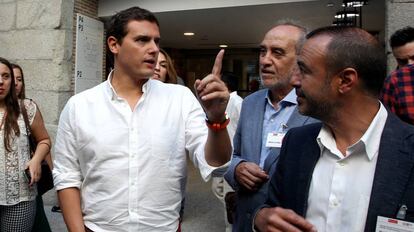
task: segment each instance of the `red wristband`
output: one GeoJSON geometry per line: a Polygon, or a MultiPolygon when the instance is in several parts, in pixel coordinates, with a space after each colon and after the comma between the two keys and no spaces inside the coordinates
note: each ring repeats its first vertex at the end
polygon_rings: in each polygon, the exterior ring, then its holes
{"type": "Polygon", "coordinates": [[[219,123],[215,123],[210,121],[206,118],[206,123],[207,127],[216,132],[222,130],[226,128],[230,121],[230,120],[226,113],[225,116],[225,120],[223,122],[219,123]]]}

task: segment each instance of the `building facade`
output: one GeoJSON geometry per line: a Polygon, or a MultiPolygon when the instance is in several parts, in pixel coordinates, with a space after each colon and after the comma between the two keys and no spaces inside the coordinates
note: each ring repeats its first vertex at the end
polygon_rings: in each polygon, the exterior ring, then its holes
{"type": "MultiPolygon", "coordinates": [[[[194,7],[184,0],[165,1],[123,0],[118,1],[98,0],[0,0],[0,56],[21,65],[25,74],[27,96],[33,99],[38,103],[50,134],[53,138],[56,131],[60,113],[70,96],[74,95],[74,74],[76,47],[76,14],[79,13],[104,22],[110,14],[133,5],[140,5],[150,4],[148,8],[154,12],[164,12],[170,9],[180,10],[201,9],[233,7],[230,5],[223,6],[221,1],[196,1],[194,7]],[[111,10],[110,6],[116,2],[117,8],[111,10]]],[[[408,25],[414,25],[414,2],[410,0],[385,0],[385,26],[383,33],[379,33],[383,40],[388,55],[389,67],[396,67],[387,42],[389,37],[395,30],[408,25]]],[[[191,50],[181,51],[172,47],[171,51],[184,69],[183,75],[199,76],[204,74],[205,69],[200,70],[200,74],[191,70],[196,60],[207,60],[215,54],[207,52],[204,58],[196,58],[192,60],[185,60],[185,53],[192,54],[191,50]]],[[[233,67],[235,62],[242,72],[250,68],[245,65],[251,65],[251,55],[246,54],[240,49],[232,55],[242,54],[246,58],[241,58],[237,61],[226,61],[233,67]]],[[[298,0],[285,1],[274,1],[280,4],[288,4],[292,2],[299,5],[298,0]]],[[[327,1],[301,0],[317,4],[326,5],[327,1]]],[[[245,3],[245,7],[253,3],[247,1],[234,1],[238,4],[245,3]]],[[[255,1],[255,4],[268,4],[269,1],[255,1]]],[[[245,83],[241,83],[242,88],[246,87],[245,83]]],[[[104,80],[106,74],[102,71],[104,80]]]]}

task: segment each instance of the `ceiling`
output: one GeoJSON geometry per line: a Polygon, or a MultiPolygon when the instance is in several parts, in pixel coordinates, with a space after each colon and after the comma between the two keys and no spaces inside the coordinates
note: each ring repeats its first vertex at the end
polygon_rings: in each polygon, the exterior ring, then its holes
{"type": "MultiPolygon", "coordinates": [[[[229,7],[196,9],[189,8],[185,10],[166,11],[165,9],[161,12],[147,8],[154,12],[160,22],[161,42],[162,47],[182,49],[217,49],[219,44],[226,44],[231,48],[252,48],[257,47],[266,31],[268,31],[278,20],[289,19],[297,21],[310,29],[314,29],[318,27],[331,25],[334,17],[335,13],[341,9],[342,0],[303,0],[303,2],[278,3],[268,4],[256,5],[249,5],[233,7],[229,7]],[[188,31],[196,33],[191,37],[186,37],[182,34],[188,31]],[[334,2],[334,7],[327,7],[327,2],[334,2]]],[[[379,39],[384,37],[385,0],[370,0],[367,6],[362,7],[362,27],[368,31],[379,31],[379,39]]],[[[133,5],[124,4],[123,9],[133,5]]],[[[102,14],[111,14],[106,12],[99,15],[104,18],[106,16],[102,14]]],[[[171,5],[175,0],[170,0],[171,5]]],[[[152,0],[156,2],[160,0],[152,0]]],[[[144,8],[145,6],[138,5],[144,8]]]]}

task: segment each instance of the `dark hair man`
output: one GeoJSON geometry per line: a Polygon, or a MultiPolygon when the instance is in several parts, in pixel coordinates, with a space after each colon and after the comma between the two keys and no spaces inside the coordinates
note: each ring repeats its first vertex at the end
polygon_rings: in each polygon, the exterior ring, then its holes
{"type": "Polygon", "coordinates": [[[390,40],[390,45],[392,49],[393,54],[398,64],[398,67],[402,67],[408,64],[413,64],[414,62],[414,28],[407,26],[394,32],[391,37],[390,40]]]}
{"type": "Polygon", "coordinates": [[[406,27],[397,31],[391,36],[390,43],[394,56],[398,63],[398,69],[394,71],[385,79],[380,98],[384,104],[390,108],[390,110],[404,121],[414,125],[414,28],[410,27],[406,27]]]}
{"type": "Polygon", "coordinates": [[[298,57],[298,70],[293,77],[291,82],[296,89],[299,112],[319,119],[322,123],[291,129],[285,137],[276,172],[272,177],[269,192],[269,197],[265,205],[258,208],[254,224],[261,231],[375,231],[376,226],[389,222],[388,218],[403,217],[410,222],[414,220],[413,211],[406,210],[414,207],[414,128],[409,126],[387,111],[377,98],[385,76],[385,58],[380,45],[368,32],[358,28],[326,27],[314,31],[310,33],[298,57]],[[404,216],[398,212],[404,211],[404,216]]]}
{"type": "Polygon", "coordinates": [[[107,36],[107,44],[114,57],[114,69],[109,75],[108,80],[97,86],[74,96],[70,99],[61,114],[56,138],[54,179],[65,221],[69,231],[169,231],[174,232],[179,230],[179,211],[182,197],[181,184],[186,175],[186,152],[188,152],[204,179],[208,180],[212,173],[220,171],[217,167],[226,163],[231,153],[231,146],[226,128],[225,110],[229,95],[224,83],[219,79],[223,51],[218,54],[212,73],[203,79],[196,81],[195,86],[200,104],[188,88],[178,85],[169,85],[150,79],[153,75],[159,50],[160,35],[158,22],[152,12],[136,7],[119,12],[111,18],[107,36]]]}

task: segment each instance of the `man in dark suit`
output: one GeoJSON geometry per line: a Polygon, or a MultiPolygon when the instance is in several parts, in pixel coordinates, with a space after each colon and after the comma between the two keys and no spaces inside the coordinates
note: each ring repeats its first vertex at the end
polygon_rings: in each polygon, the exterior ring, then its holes
{"type": "Polygon", "coordinates": [[[270,167],[276,164],[280,150],[281,144],[284,135],[289,129],[316,121],[298,113],[295,92],[290,84],[290,80],[296,63],[296,54],[305,38],[305,29],[297,25],[289,23],[284,23],[276,26],[267,32],[260,46],[260,72],[262,84],[265,88],[246,97],[243,103],[238,126],[234,139],[234,150],[230,166],[224,177],[236,192],[236,203],[233,227],[233,231],[251,231],[252,225],[252,211],[259,205],[263,204],[266,198],[268,176],[272,174],[270,167]]]}
{"type": "Polygon", "coordinates": [[[276,172],[271,178],[267,203],[256,210],[254,221],[256,228],[262,231],[375,231],[379,216],[414,221],[414,128],[387,111],[377,98],[385,76],[385,58],[381,47],[377,40],[364,30],[357,28],[328,27],[318,29],[307,35],[307,39],[298,57],[298,69],[290,81],[296,89],[299,113],[320,119],[323,123],[291,129],[284,139],[276,172]]]}

